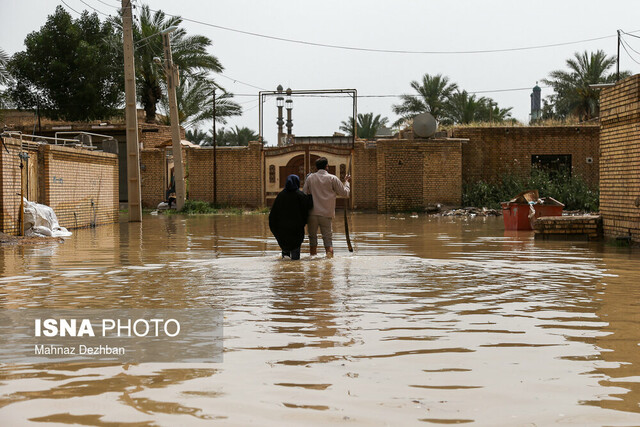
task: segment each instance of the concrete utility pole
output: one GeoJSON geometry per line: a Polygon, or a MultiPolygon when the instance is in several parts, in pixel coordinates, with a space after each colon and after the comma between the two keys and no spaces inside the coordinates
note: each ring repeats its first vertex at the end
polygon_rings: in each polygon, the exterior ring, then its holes
{"type": "Polygon", "coordinates": [[[132,7],[131,0],[122,0],[123,22],[124,61],[125,83],[125,104],[126,122],[127,178],[129,222],[140,222],[142,218],[140,172],[137,116],[136,95],[134,63],[133,46],[132,19],[132,7]]]}
{"type": "Polygon", "coordinates": [[[177,29],[177,27],[169,27],[161,33],[163,38],[164,51],[165,61],[164,66],[167,82],[170,112],[172,143],[172,147],[174,163],[174,172],[176,187],[176,206],[177,210],[181,210],[185,202],[185,185],[182,158],[182,152],[180,140],[180,130],[176,92],[176,87],[179,83],[179,76],[177,67],[172,61],[172,57],[169,34],[177,29]]]}

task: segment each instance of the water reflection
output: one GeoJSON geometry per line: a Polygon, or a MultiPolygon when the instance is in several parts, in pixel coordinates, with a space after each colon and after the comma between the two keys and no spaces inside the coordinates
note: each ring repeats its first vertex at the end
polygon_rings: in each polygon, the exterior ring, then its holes
{"type": "Polygon", "coordinates": [[[0,248],[0,305],[4,308],[218,307],[225,311],[225,362],[214,365],[142,365],[43,364],[0,367],[0,417],[12,426],[29,421],[89,425],[161,425],[208,424],[217,419],[236,425],[255,423],[323,424],[346,421],[361,425],[476,422],[480,424],[640,424],[639,290],[636,286],[640,253],[584,242],[534,241],[532,233],[505,233],[499,218],[443,218],[354,214],[351,219],[355,254],[347,253],[340,218],[336,219],[336,257],[331,260],[306,255],[298,262],[281,260],[276,242],[269,233],[266,216],[194,217],[170,216],[146,217],[142,224],[125,223],[78,231],[63,244],[0,248]]]}

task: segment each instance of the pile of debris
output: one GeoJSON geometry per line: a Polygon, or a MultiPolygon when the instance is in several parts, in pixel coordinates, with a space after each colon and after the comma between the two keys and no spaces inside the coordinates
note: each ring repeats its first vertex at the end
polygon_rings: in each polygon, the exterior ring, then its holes
{"type": "Polygon", "coordinates": [[[428,206],[425,211],[427,214],[441,216],[455,216],[474,217],[478,216],[482,217],[493,216],[499,216],[502,214],[500,210],[486,208],[486,207],[479,208],[475,207],[468,207],[442,210],[442,206],[440,204],[433,206],[428,206]]]}

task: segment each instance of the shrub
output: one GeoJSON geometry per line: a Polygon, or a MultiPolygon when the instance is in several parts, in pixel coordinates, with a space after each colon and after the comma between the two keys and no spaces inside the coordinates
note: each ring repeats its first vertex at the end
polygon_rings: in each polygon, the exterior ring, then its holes
{"type": "Polygon", "coordinates": [[[509,174],[503,175],[498,182],[494,183],[479,181],[463,185],[462,199],[464,206],[488,207],[496,209],[500,209],[500,202],[508,201],[521,192],[527,190],[538,190],[540,197],[551,197],[564,204],[566,210],[580,210],[593,212],[599,210],[599,192],[597,188],[593,189],[580,177],[571,177],[567,173],[553,172],[542,169],[534,168],[528,179],[509,174]]]}

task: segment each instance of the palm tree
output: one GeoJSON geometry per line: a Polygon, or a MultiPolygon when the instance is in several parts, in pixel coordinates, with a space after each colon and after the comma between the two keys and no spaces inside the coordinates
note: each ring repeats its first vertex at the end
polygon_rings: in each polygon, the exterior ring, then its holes
{"type": "Polygon", "coordinates": [[[236,142],[229,145],[247,146],[250,141],[257,141],[258,137],[258,134],[252,130],[246,127],[239,128],[238,126],[231,130],[231,138],[232,142],[236,142]]]}
{"type": "Polygon", "coordinates": [[[410,83],[411,87],[417,92],[417,95],[401,95],[402,104],[392,105],[393,112],[401,116],[399,120],[394,123],[394,126],[405,124],[419,114],[425,112],[429,112],[438,120],[445,118],[446,106],[449,99],[458,88],[457,84],[453,83],[449,83],[449,78],[440,74],[434,75],[425,74],[422,78],[422,82],[414,81],[410,83]]]}
{"type": "MultiPolygon", "coordinates": [[[[378,114],[374,118],[373,113],[357,114],[358,119],[357,136],[362,139],[373,139],[376,135],[381,127],[386,125],[389,119],[378,114]]],[[[353,116],[350,116],[348,121],[342,121],[342,124],[339,129],[345,132],[349,135],[354,135],[354,125],[353,116]]]]}
{"type": "MultiPolygon", "coordinates": [[[[584,51],[583,53],[575,52],[574,57],[565,61],[569,71],[559,70],[551,71],[549,79],[541,80],[554,89],[555,95],[549,99],[553,104],[556,115],[560,118],[565,118],[571,115],[577,116],[582,122],[599,116],[599,90],[588,87],[590,84],[603,83],[614,83],[616,79],[616,73],[606,73],[616,62],[615,56],[607,57],[604,51],[599,50],[595,52],[584,51]]],[[[620,72],[621,78],[628,76],[629,72],[620,72]]]]}
{"type": "MultiPolygon", "coordinates": [[[[209,79],[203,73],[194,75],[191,79],[181,76],[181,82],[180,86],[176,88],[176,94],[179,113],[180,124],[186,127],[192,127],[204,122],[210,122],[213,118],[213,93],[214,89],[221,89],[214,81],[209,79]]],[[[228,93],[222,89],[222,93],[217,90],[215,101],[216,107],[215,116],[218,123],[226,124],[228,117],[233,116],[241,115],[242,109],[240,105],[231,100],[233,94],[228,93]]],[[[164,96],[161,101],[161,110],[164,115],[161,122],[168,125],[170,124],[170,119],[168,99],[164,96]]]]}
{"type": "MultiPolygon", "coordinates": [[[[10,73],[7,69],[7,65],[10,59],[8,54],[2,49],[0,49],[0,86],[6,86],[10,84],[12,80],[10,73]]],[[[8,96],[6,91],[0,91],[0,108],[6,108],[8,104],[8,96]]]]}
{"type": "MultiPolygon", "coordinates": [[[[162,37],[158,33],[173,26],[179,26],[182,22],[182,18],[174,16],[168,16],[162,11],[151,12],[148,5],[143,5],[140,12],[139,21],[135,23],[133,30],[135,46],[135,60],[138,94],[138,98],[145,110],[147,122],[155,122],[156,104],[161,100],[164,75],[162,68],[154,62],[154,58],[163,55],[162,37]]],[[[211,44],[211,40],[203,35],[187,36],[186,31],[181,27],[171,33],[171,44],[173,61],[179,68],[181,75],[190,80],[199,78],[203,72],[221,72],[223,67],[216,57],[207,53],[207,49],[211,44]]],[[[113,20],[121,27],[121,18],[114,18],[113,20]]]]}
{"type": "Polygon", "coordinates": [[[192,130],[187,130],[185,135],[187,140],[195,144],[202,145],[211,145],[206,143],[211,140],[211,136],[207,133],[203,132],[196,128],[192,130]]]}
{"type": "Polygon", "coordinates": [[[0,85],[4,86],[10,83],[11,77],[7,69],[7,65],[9,61],[9,55],[2,49],[0,49],[0,85]]]}
{"type": "Polygon", "coordinates": [[[483,121],[483,116],[487,115],[487,122],[488,120],[488,106],[486,98],[482,97],[476,99],[476,95],[470,95],[465,89],[462,92],[458,91],[450,97],[449,103],[447,109],[447,116],[453,123],[460,124],[466,124],[478,121],[483,121]]]}

